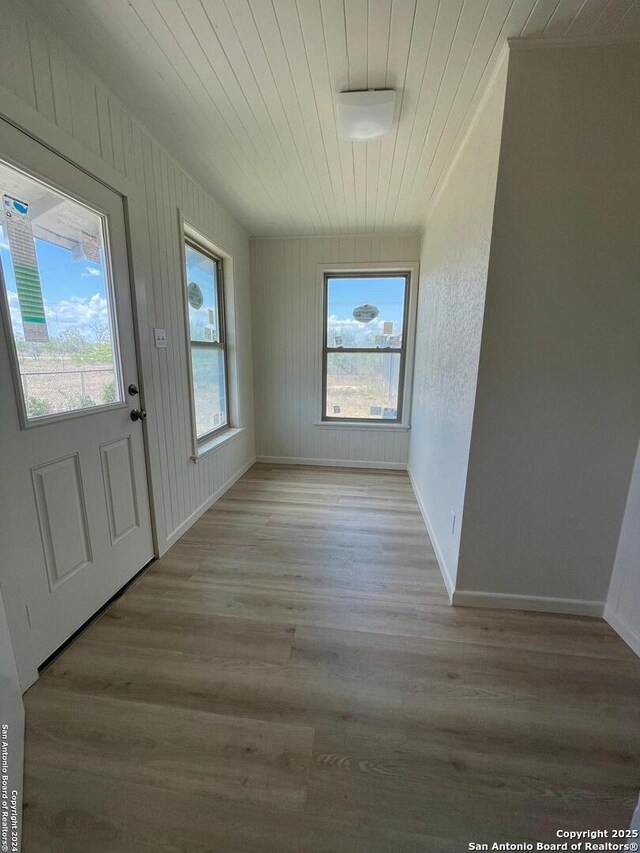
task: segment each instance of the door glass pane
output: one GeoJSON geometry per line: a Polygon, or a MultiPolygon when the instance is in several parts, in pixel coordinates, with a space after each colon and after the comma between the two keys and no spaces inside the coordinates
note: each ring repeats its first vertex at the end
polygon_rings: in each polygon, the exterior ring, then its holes
{"type": "Polygon", "coordinates": [[[399,377],[401,358],[400,353],[334,353],[328,352],[327,359],[326,417],[333,418],[387,420],[397,420],[399,377]]]}
{"type": "Polygon", "coordinates": [[[25,407],[29,420],[123,401],[121,384],[116,366],[114,317],[109,267],[105,262],[106,237],[103,217],[79,202],[70,199],[5,164],[0,163],[0,190],[2,209],[0,213],[0,261],[11,330],[15,343],[25,407]]]}
{"type": "Polygon", "coordinates": [[[190,337],[191,341],[200,342],[221,342],[219,317],[217,299],[217,264],[213,259],[186,243],[185,248],[187,289],[190,337]]]}
{"type": "Polygon", "coordinates": [[[342,277],[328,277],[327,282],[327,346],[331,348],[340,346],[352,348],[401,347],[402,342],[406,280],[404,276],[392,276],[342,277]]]}
{"type": "Polygon", "coordinates": [[[224,351],[216,347],[192,347],[191,353],[192,359],[193,384],[197,437],[199,438],[227,424],[227,404],[225,392],[225,378],[224,351]]]}

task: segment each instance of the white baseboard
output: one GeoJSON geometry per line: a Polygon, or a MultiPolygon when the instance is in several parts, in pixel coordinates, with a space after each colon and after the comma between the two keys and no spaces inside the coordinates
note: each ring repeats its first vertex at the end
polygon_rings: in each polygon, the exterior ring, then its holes
{"type": "Polygon", "coordinates": [[[432,524],[417,487],[410,468],[407,468],[414,494],[420,510],[432,544],[440,570],[450,603],[453,603],[454,585],[453,579],[447,565],[440,547],[432,524]]]}
{"type": "Polygon", "coordinates": [[[608,623],[633,651],[640,656],[640,633],[623,618],[607,605],[605,605],[604,612],[604,618],[608,623]]]}
{"type": "MultiPolygon", "coordinates": [[[[509,594],[455,589],[454,582],[441,550],[432,524],[417,487],[410,468],[408,472],[415,496],[427,528],[450,601],[455,606],[524,610],[598,617],[602,617],[605,610],[604,602],[584,600],[509,594]]],[[[640,648],[640,639],[629,626],[618,627],[619,619],[616,624],[607,619],[614,628],[634,650],[640,648]]]]}
{"type": "Polygon", "coordinates": [[[323,467],[335,467],[358,468],[397,470],[406,471],[407,467],[406,463],[383,462],[377,461],[345,460],[331,459],[265,456],[257,456],[255,461],[266,463],[292,465],[305,465],[323,467]]]}
{"type": "Polygon", "coordinates": [[[183,522],[168,536],[165,542],[160,555],[161,556],[209,509],[213,506],[238,479],[256,463],[255,457],[251,459],[208,498],[183,522]]]}
{"type": "Polygon", "coordinates": [[[456,606],[478,607],[500,609],[511,609],[599,617],[603,616],[604,602],[596,601],[510,594],[465,590],[454,590],[452,603],[456,606]]]}

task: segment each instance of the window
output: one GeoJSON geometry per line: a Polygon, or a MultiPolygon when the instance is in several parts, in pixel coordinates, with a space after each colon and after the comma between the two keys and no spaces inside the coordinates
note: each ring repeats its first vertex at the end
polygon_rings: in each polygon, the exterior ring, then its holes
{"type": "Polygon", "coordinates": [[[323,419],[329,421],[401,422],[409,303],[409,272],[381,272],[324,274],[323,419]]]}
{"type": "Polygon", "coordinates": [[[224,305],[223,261],[188,233],[185,239],[185,268],[186,298],[193,407],[197,442],[201,443],[229,427],[226,338],[224,305]]]}
{"type": "Polygon", "coordinates": [[[16,382],[25,420],[29,424],[51,417],[123,402],[107,231],[104,215],[0,161],[0,280],[9,335],[19,378],[16,382]]]}

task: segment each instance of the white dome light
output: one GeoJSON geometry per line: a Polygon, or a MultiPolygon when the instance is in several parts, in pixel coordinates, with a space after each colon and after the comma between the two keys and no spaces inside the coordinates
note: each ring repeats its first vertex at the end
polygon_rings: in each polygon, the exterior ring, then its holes
{"type": "Polygon", "coordinates": [[[337,97],[337,104],[336,113],[338,134],[340,138],[353,141],[365,141],[378,138],[386,134],[391,128],[394,119],[396,95],[395,90],[369,90],[365,91],[339,93],[337,97]]]}

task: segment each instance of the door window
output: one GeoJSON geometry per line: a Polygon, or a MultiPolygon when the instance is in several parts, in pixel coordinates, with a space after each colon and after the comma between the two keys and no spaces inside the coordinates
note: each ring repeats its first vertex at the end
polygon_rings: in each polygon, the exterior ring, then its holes
{"type": "Polygon", "coordinates": [[[0,161],[0,265],[6,323],[13,346],[18,389],[25,422],[32,422],[49,417],[112,405],[124,400],[119,361],[106,217],[102,214],[0,161]]]}

